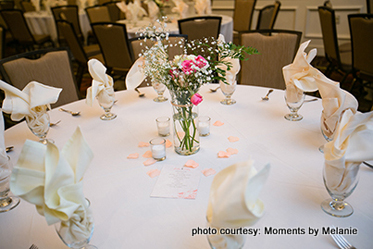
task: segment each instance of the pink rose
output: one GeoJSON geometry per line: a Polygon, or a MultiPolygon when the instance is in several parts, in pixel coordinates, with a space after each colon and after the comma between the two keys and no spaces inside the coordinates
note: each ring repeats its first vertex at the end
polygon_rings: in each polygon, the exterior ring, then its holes
{"type": "Polygon", "coordinates": [[[181,65],[182,65],[182,71],[187,74],[188,73],[194,72],[193,71],[192,66],[193,64],[191,60],[184,60],[181,65]]]}
{"type": "Polygon", "coordinates": [[[199,55],[195,58],[196,66],[199,66],[197,67],[202,68],[207,65],[207,62],[205,58],[200,55],[199,55]]]}
{"type": "Polygon", "coordinates": [[[191,98],[192,105],[193,104],[197,106],[200,102],[201,103],[203,99],[201,95],[197,93],[195,93],[191,98]]]}

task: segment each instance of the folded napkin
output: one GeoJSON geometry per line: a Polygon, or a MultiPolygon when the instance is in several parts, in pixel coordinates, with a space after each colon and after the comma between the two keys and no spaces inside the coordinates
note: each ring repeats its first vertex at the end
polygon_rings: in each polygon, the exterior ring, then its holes
{"type": "Polygon", "coordinates": [[[211,6],[211,0],[196,0],[194,6],[196,11],[198,15],[202,15],[206,14],[210,15],[212,13],[211,6]]]}
{"type": "Polygon", "coordinates": [[[83,194],[83,176],[89,164],[93,157],[93,153],[84,139],[78,126],[75,132],[60,152],[56,145],[48,142],[47,146],[37,142],[26,140],[18,160],[12,172],[10,183],[10,189],[14,194],[35,205],[39,214],[44,216],[49,226],[50,225],[61,221],[61,228],[59,232],[62,238],[66,241],[70,240],[80,241],[88,238],[93,227],[92,215],[88,207],[88,204],[83,194]]]}
{"type": "MultiPolygon", "coordinates": [[[[225,78],[228,84],[231,85],[235,85],[236,83],[236,76],[240,70],[240,63],[239,59],[233,59],[229,57],[226,57],[221,61],[230,63],[231,68],[230,69],[228,72],[227,69],[228,69],[226,64],[219,64],[217,67],[225,71],[226,73],[225,78]]],[[[224,84],[223,82],[222,84],[224,84]]]]}
{"type": "Polygon", "coordinates": [[[373,160],[373,112],[363,113],[357,112],[355,115],[351,109],[347,109],[342,115],[341,121],[337,127],[333,140],[329,142],[324,146],[325,167],[325,176],[328,187],[332,192],[344,192],[349,188],[356,177],[361,162],[366,161],[373,160]]]}
{"type": "Polygon", "coordinates": [[[127,6],[126,3],[124,1],[116,3],[116,4],[121,11],[125,13],[127,19],[136,23],[139,17],[141,18],[148,15],[145,9],[141,7],[141,3],[140,0],[135,0],[134,2],[130,2],[127,6]]]}
{"type": "Polygon", "coordinates": [[[106,74],[106,68],[99,60],[95,59],[88,60],[88,69],[90,74],[93,79],[92,82],[92,86],[87,89],[86,102],[88,105],[92,106],[95,98],[98,98],[99,103],[107,105],[111,105],[115,98],[113,85],[114,85],[112,77],[106,74]]]}
{"type": "Polygon", "coordinates": [[[35,8],[35,11],[40,11],[40,0],[31,0],[31,2],[35,8]]]}
{"type": "MultiPolygon", "coordinates": [[[[253,165],[253,161],[250,160],[245,162],[237,163],[226,168],[219,172],[214,178],[211,187],[207,212],[207,219],[211,226],[217,228],[236,228],[253,225],[263,215],[264,205],[258,198],[260,192],[268,176],[270,168],[268,163],[261,171],[257,172],[253,165]]],[[[233,248],[232,245],[236,243],[241,238],[232,236],[220,235],[212,235],[209,240],[218,248],[233,248]]]]}
{"type": "Polygon", "coordinates": [[[180,15],[180,18],[186,18],[188,15],[188,10],[189,6],[182,0],[173,0],[174,3],[176,7],[172,8],[172,12],[177,13],[180,15]]]}
{"type": "Polygon", "coordinates": [[[159,8],[155,2],[151,0],[149,0],[147,1],[148,9],[148,14],[150,19],[153,20],[157,19],[159,15],[160,10],[159,9],[159,8]]]}
{"type": "Polygon", "coordinates": [[[129,20],[132,19],[132,16],[128,9],[125,1],[120,1],[122,2],[117,2],[116,5],[124,14],[125,12],[126,18],[127,19],[129,20]]]}
{"type": "Polygon", "coordinates": [[[18,121],[25,117],[25,116],[34,117],[40,112],[46,110],[43,106],[47,105],[50,110],[50,104],[56,103],[58,99],[59,95],[62,90],[61,88],[56,88],[44,85],[35,81],[28,83],[22,91],[16,88],[5,82],[0,80],[0,87],[5,93],[5,98],[3,102],[2,108],[3,112],[10,114],[13,121],[18,121]]]}

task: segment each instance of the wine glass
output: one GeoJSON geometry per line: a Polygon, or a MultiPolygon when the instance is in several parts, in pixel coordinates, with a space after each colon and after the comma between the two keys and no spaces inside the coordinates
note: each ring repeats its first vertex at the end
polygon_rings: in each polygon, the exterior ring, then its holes
{"type": "MultiPolygon", "coordinates": [[[[326,141],[329,142],[333,140],[335,132],[331,131],[326,127],[325,123],[324,112],[322,112],[321,119],[321,132],[326,141]]],[[[324,145],[322,145],[319,147],[319,151],[323,153],[324,151],[324,145]]],[[[339,122],[337,122],[337,124],[335,126],[336,128],[339,122]]]]}
{"type": "Polygon", "coordinates": [[[157,93],[158,95],[157,97],[153,99],[153,101],[158,102],[164,102],[168,100],[167,98],[163,96],[164,93],[166,89],[166,87],[163,83],[153,82],[152,80],[152,85],[154,89],[157,93]]]}
{"type": "MultiPolygon", "coordinates": [[[[246,238],[243,234],[223,234],[225,235],[220,234],[220,229],[215,227],[211,226],[210,222],[207,221],[207,226],[208,226],[211,233],[208,234],[207,237],[209,244],[212,249],[223,249],[227,248],[234,249],[239,249],[243,248],[244,244],[245,244],[246,238]]],[[[231,229],[229,228],[223,228],[226,229],[231,229]]]]}
{"type": "Polygon", "coordinates": [[[101,120],[111,120],[116,118],[117,116],[116,114],[112,113],[111,114],[111,109],[114,104],[115,99],[114,94],[114,92],[113,92],[109,94],[108,93],[103,91],[102,93],[97,96],[97,101],[98,99],[99,104],[103,109],[105,112],[101,117],[100,115],[101,120]]]}
{"type": "Polygon", "coordinates": [[[35,135],[39,138],[39,142],[45,144],[47,144],[48,140],[46,138],[48,132],[50,127],[50,118],[46,108],[41,111],[36,112],[33,116],[27,116],[25,117],[27,125],[34,135],[35,135]]]}
{"type": "Polygon", "coordinates": [[[0,213],[9,211],[15,208],[20,203],[20,199],[18,197],[12,196],[8,196],[10,189],[9,185],[9,181],[13,166],[11,162],[9,157],[7,157],[7,159],[4,163],[0,164],[0,213]]]}
{"type": "Polygon", "coordinates": [[[353,209],[351,205],[344,201],[353,192],[356,187],[358,183],[358,174],[360,163],[352,162],[354,163],[347,163],[343,162],[343,164],[340,168],[336,165],[328,165],[324,162],[323,175],[324,184],[329,194],[332,198],[325,200],[321,203],[321,207],[326,213],[335,217],[347,217],[353,214],[353,209]]]}
{"type": "Polygon", "coordinates": [[[303,116],[297,113],[303,104],[305,97],[305,95],[303,91],[295,87],[289,86],[288,85],[285,91],[285,100],[287,105],[290,110],[291,113],[288,114],[284,116],[286,120],[293,121],[299,121],[303,119],[303,116]]]}
{"type": "Polygon", "coordinates": [[[233,95],[233,94],[236,88],[237,82],[235,81],[231,84],[225,84],[224,82],[220,81],[220,87],[222,91],[226,98],[220,101],[221,104],[228,105],[232,105],[236,103],[236,101],[230,97],[233,95]]]}

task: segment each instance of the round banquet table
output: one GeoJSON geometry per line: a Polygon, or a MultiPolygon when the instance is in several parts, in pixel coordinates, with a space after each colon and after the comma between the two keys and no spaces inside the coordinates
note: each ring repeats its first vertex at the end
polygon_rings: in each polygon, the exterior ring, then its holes
{"type": "MultiPolygon", "coordinates": [[[[84,100],[68,104],[64,108],[82,112],[77,118],[53,108],[50,112],[51,121],[60,123],[50,129],[48,136],[61,149],[79,125],[86,140],[93,151],[94,157],[84,177],[84,194],[90,200],[95,222],[95,229],[91,242],[99,248],[199,248],[210,248],[205,235],[192,236],[192,228],[206,228],[205,218],[211,184],[214,176],[201,176],[196,199],[170,199],[149,197],[158,178],[151,178],[145,173],[152,169],[161,169],[165,165],[182,166],[190,158],[200,164],[196,171],[211,167],[218,172],[228,166],[252,158],[257,168],[261,168],[267,163],[271,164],[270,174],[260,196],[265,206],[265,213],[253,227],[261,229],[258,236],[247,235],[245,248],[337,248],[330,235],[320,235],[321,228],[333,225],[344,228],[358,228],[358,235],[346,235],[348,240],[358,248],[371,248],[373,232],[373,198],[371,194],[373,187],[373,170],[362,165],[360,169],[360,180],[356,189],[347,200],[355,208],[355,213],[347,218],[334,218],[321,211],[320,202],[329,197],[322,180],[323,154],[318,151],[318,147],[325,142],[319,127],[322,106],[320,100],[304,104],[299,111],[305,118],[298,122],[289,122],[283,118],[289,111],[285,104],[282,90],[275,90],[267,102],[260,100],[267,92],[267,88],[239,85],[233,95],[238,104],[226,107],[218,102],[224,98],[222,92],[212,93],[208,89],[213,85],[205,85],[199,90],[204,100],[199,106],[199,115],[209,115],[213,124],[217,120],[224,122],[223,127],[211,126],[211,136],[201,138],[201,150],[196,154],[188,157],[177,155],[172,148],[167,148],[167,159],[146,167],[142,164],[146,160],[141,155],[150,148],[139,148],[137,143],[157,137],[156,118],[162,116],[171,116],[172,110],[170,102],[158,103],[152,101],[156,93],[151,87],[139,88],[146,96],[140,99],[135,91],[122,91],[116,93],[117,102],[111,110],[119,116],[111,121],[102,121],[99,117],[103,112],[96,101],[93,107],[86,105],[84,100]],[[264,235],[265,227],[280,228],[305,229],[305,235],[264,235]],[[217,158],[217,152],[229,147],[237,148],[239,153],[228,158],[217,158]],[[127,159],[128,155],[137,151],[140,155],[139,159],[127,159]],[[308,228],[320,229],[317,236],[308,234],[308,228]],[[234,143],[228,141],[228,136],[237,136],[240,140],[234,143]]],[[[23,200],[19,206],[9,212],[0,214],[0,234],[1,248],[12,249],[29,248],[32,243],[41,248],[66,248],[57,235],[53,226],[48,227],[44,218],[38,214],[34,206],[23,200]]],[[[5,131],[5,143],[16,147],[8,154],[15,165],[25,139],[37,140],[23,122],[5,131]]]]}
{"type": "MultiPolygon", "coordinates": [[[[143,28],[149,25],[151,22],[149,18],[146,17],[142,20],[140,20],[135,23],[130,22],[127,20],[120,20],[116,22],[121,23],[122,23],[126,24],[127,34],[129,38],[133,38],[139,36],[135,33],[138,32],[140,28],[143,28]]],[[[233,39],[233,21],[232,17],[224,15],[213,15],[216,16],[221,16],[222,18],[220,33],[224,35],[226,42],[231,42],[233,39]]],[[[168,23],[166,29],[169,33],[174,34],[178,34],[179,32],[177,18],[175,18],[175,14],[168,15],[170,21],[172,22],[168,23]]]]}

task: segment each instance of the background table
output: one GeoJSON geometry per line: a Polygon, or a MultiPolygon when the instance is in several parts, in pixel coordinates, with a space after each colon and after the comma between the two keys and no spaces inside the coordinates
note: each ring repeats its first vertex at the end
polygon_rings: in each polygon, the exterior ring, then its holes
{"type": "MultiPolygon", "coordinates": [[[[152,169],[161,169],[165,165],[181,166],[189,159],[193,159],[201,165],[195,170],[213,168],[218,172],[229,165],[252,158],[258,169],[270,161],[271,169],[269,177],[260,196],[265,206],[265,214],[253,227],[260,228],[260,236],[248,236],[244,248],[337,248],[330,235],[264,235],[264,227],[283,228],[305,228],[307,233],[309,227],[319,229],[333,225],[344,228],[353,227],[358,228],[358,235],[345,236],[358,248],[371,248],[373,233],[373,198],[371,193],[373,188],[373,170],[362,165],[360,171],[360,181],[356,189],[347,200],[355,208],[355,212],[350,218],[334,218],[324,213],[320,207],[320,202],[329,197],[322,181],[323,155],[317,149],[325,141],[320,132],[321,101],[306,103],[299,111],[304,117],[303,121],[293,122],[285,120],[283,116],[289,111],[284,102],[283,91],[275,90],[267,102],[261,101],[261,97],[267,93],[267,88],[244,86],[238,86],[233,98],[237,100],[237,104],[230,106],[221,105],[219,101],[224,98],[222,92],[210,93],[209,88],[214,86],[204,86],[200,92],[204,99],[199,108],[200,115],[209,115],[213,123],[218,120],[224,123],[222,127],[211,126],[211,136],[201,138],[201,150],[196,154],[188,157],[177,155],[172,148],[167,148],[167,160],[146,167],[142,164],[146,159],[140,156],[150,148],[137,148],[139,141],[147,141],[157,136],[155,118],[162,116],[171,116],[172,108],[170,102],[156,103],[151,100],[157,96],[153,88],[139,88],[147,95],[140,99],[135,91],[124,91],[116,93],[117,104],[111,110],[119,116],[113,121],[103,121],[98,118],[103,112],[96,102],[93,108],[85,104],[83,100],[64,106],[68,109],[81,111],[81,116],[76,117],[54,110],[50,112],[51,122],[62,121],[56,126],[51,128],[48,135],[61,149],[79,124],[87,141],[94,153],[94,158],[84,177],[84,193],[91,202],[95,223],[95,229],[91,243],[101,249],[112,248],[209,248],[205,235],[191,236],[192,228],[207,227],[205,218],[210,187],[214,176],[201,176],[198,193],[195,200],[154,198],[149,197],[158,178],[149,178],[146,172],[152,169]],[[237,148],[239,153],[226,159],[217,158],[217,152],[229,147],[237,148]],[[131,153],[140,153],[139,159],[130,160],[125,158],[131,153]],[[236,136],[241,139],[233,144],[228,141],[228,136],[236,136]]],[[[47,248],[66,248],[59,239],[53,226],[48,227],[44,218],[37,213],[35,207],[24,200],[17,208],[7,213],[0,214],[0,234],[1,248],[11,249],[28,248],[34,243],[41,249],[47,248]]],[[[7,145],[14,145],[16,149],[8,155],[15,164],[25,139],[36,140],[24,122],[5,131],[5,141],[7,145]]]]}

